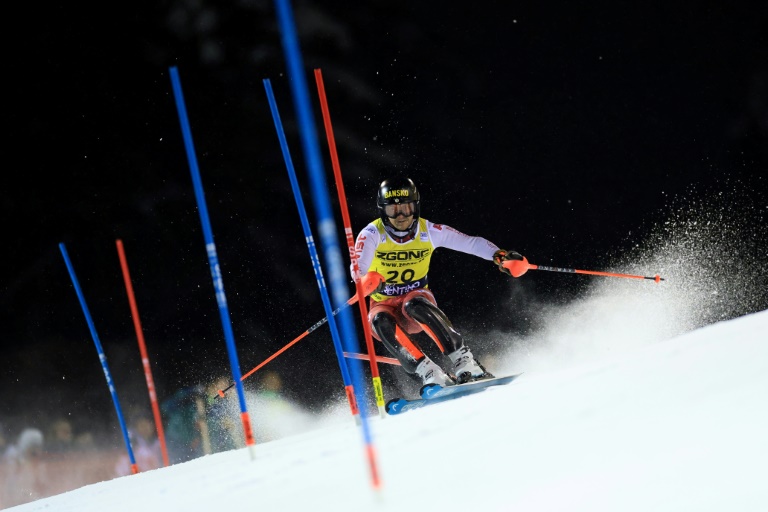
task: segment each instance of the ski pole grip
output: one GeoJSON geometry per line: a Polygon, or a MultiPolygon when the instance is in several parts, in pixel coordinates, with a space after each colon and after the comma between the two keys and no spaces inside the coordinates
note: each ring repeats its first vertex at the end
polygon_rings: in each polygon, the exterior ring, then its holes
{"type": "Polygon", "coordinates": [[[364,294],[366,297],[373,293],[379,285],[385,278],[379,273],[375,271],[368,271],[361,279],[361,283],[363,290],[364,294]]]}
{"type": "Polygon", "coordinates": [[[528,262],[527,258],[523,256],[523,260],[507,260],[502,263],[503,266],[509,270],[511,275],[516,278],[520,277],[526,273],[531,267],[528,262]]]}

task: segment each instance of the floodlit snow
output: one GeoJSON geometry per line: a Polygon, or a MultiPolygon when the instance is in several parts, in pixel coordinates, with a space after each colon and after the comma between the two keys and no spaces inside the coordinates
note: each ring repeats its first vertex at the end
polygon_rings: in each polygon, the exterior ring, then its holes
{"type": "Polygon", "coordinates": [[[544,367],[533,364],[534,354],[522,361],[497,361],[525,373],[511,384],[393,417],[369,418],[383,487],[377,491],[372,488],[360,427],[345,413],[311,431],[256,445],[254,460],[247,449],[234,450],[151,471],[114,479],[13,508],[14,512],[41,511],[72,512],[262,510],[406,511],[411,510],[558,511],[768,511],[768,311],[762,311],[642,345],[634,342],[621,349],[544,367]]]}

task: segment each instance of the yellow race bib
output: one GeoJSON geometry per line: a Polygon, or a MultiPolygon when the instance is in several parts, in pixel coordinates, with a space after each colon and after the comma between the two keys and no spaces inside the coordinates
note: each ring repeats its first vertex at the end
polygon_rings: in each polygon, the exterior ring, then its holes
{"type": "Polygon", "coordinates": [[[396,296],[403,295],[415,289],[428,288],[428,281],[427,276],[434,247],[429,236],[425,219],[420,219],[417,231],[414,238],[406,243],[398,244],[387,234],[382,219],[377,219],[374,223],[380,234],[384,235],[385,241],[378,245],[369,270],[378,272],[384,276],[384,281],[377,291],[370,295],[373,301],[381,301],[396,296]]]}

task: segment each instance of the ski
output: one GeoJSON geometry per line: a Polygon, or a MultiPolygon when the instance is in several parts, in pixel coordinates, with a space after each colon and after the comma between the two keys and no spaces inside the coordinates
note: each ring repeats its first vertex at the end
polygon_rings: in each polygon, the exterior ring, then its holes
{"type": "Polygon", "coordinates": [[[398,398],[392,399],[388,401],[385,407],[386,412],[390,415],[395,415],[429,405],[461,397],[480,392],[492,386],[508,384],[522,374],[513,375],[470,382],[453,386],[443,387],[436,384],[428,384],[422,387],[420,391],[421,398],[412,399],[398,398]]]}
{"type": "Polygon", "coordinates": [[[414,399],[396,398],[388,401],[384,407],[388,415],[394,415],[423,407],[431,403],[428,401],[420,398],[414,399]]]}
{"type": "Polygon", "coordinates": [[[444,387],[437,384],[425,384],[420,390],[420,397],[426,400],[433,400],[438,398],[456,395],[465,395],[486,389],[488,387],[507,384],[521,375],[520,373],[512,375],[479,380],[457,385],[444,387]]]}

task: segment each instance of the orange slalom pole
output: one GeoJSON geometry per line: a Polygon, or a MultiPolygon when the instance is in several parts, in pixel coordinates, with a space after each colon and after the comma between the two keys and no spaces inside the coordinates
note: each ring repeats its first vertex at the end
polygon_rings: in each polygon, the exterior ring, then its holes
{"type": "Polygon", "coordinates": [[[520,277],[529,270],[539,270],[556,272],[571,273],[594,275],[623,278],[652,280],[658,283],[665,280],[657,274],[653,276],[646,276],[608,272],[576,269],[555,267],[530,264],[524,256],[522,260],[508,260],[503,262],[503,266],[510,270],[512,277],[520,277]]]}
{"type": "Polygon", "coordinates": [[[346,239],[349,251],[360,311],[366,345],[368,352],[374,394],[381,418],[386,417],[383,389],[375,355],[370,325],[368,319],[368,309],[366,304],[360,279],[360,270],[358,264],[358,258],[355,246],[355,240],[351,224],[335,141],[321,70],[316,68],[314,71],[329,149],[345,231],[346,239]]]}
{"type": "Polygon", "coordinates": [[[147,385],[156,427],[161,449],[163,461],[165,467],[169,466],[169,460],[164,432],[149,360],[134,294],[122,241],[119,238],[116,243],[124,280],[140,351],[147,385]]]}
{"type": "MultiPolygon", "coordinates": [[[[324,317],[297,337],[241,377],[241,382],[301,340],[315,330],[323,325],[328,321],[328,317],[324,317]]],[[[375,272],[370,272],[362,282],[362,287],[364,295],[366,296],[373,292],[383,279],[382,275],[375,272]]],[[[226,388],[218,391],[217,396],[224,397],[226,392],[236,385],[233,383],[226,388]]],[[[347,301],[347,305],[351,305],[358,301],[358,296],[354,295],[347,301]]],[[[333,315],[339,314],[341,307],[333,311],[333,315]]]]}

